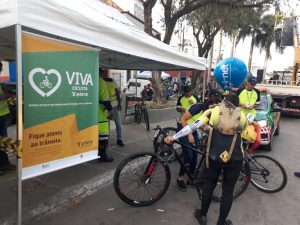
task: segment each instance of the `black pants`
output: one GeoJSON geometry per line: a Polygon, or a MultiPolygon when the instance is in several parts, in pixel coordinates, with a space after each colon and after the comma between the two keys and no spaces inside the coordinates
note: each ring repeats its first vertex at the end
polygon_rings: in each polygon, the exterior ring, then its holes
{"type": "MultiPolygon", "coordinates": [[[[181,145],[183,157],[184,159],[184,165],[189,168],[190,173],[193,174],[194,174],[196,168],[198,153],[182,145],[181,145]]],[[[194,147],[188,140],[188,136],[184,136],[184,137],[179,138],[180,142],[192,147],[194,147]]],[[[180,166],[179,176],[183,176],[185,175],[185,171],[184,167],[180,166]]],[[[196,130],[193,134],[195,141],[196,147],[198,143],[198,137],[197,132],[196,130]]],[[[181,124],[180,125],[178,122],[177,127],[178,125],[177,132],[183,128],[181,124]]]]}
{"type": "MultiPolygon", "coordinates": [[[[7,129],[8,119],[8,115],[3,115],[5,116],[0,116],[0,136],[5,137],[7,137],[7,129]]],[[[8,160],[8,156],[6,152],[5,153],[4,149],[0,149],[0,166],[5,164],[9,162],[8,160]]]]}
{"type": "Polygon", "coordinates": [[[212,199],[212,195],[217,183],[220,174],[223,170],[222,196],[220,207],[220,211],[217,225],[224,225],[231,208],[233,200],[233,195],[234,187],[236,183],[240,173],[242,165],[242,161],[238,161],[233,163],[229,163],[228,165],[224,166],[222,164],[210,160],[209,164],[209,168],[205,170],[205,174],[207,180],[203,187],[202,199],[201,208],[201,215],[206,217],[212,199]]]}

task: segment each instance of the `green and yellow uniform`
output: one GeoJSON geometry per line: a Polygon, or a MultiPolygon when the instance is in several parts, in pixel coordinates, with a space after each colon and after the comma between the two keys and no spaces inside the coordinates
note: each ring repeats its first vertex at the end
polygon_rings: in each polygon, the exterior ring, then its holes
{"type": "Polygon", "coordinates": [[[10,111],[6,100],[4,94],[3,90],[0,84],[0,116],[4,116],[10,113],[10,111]]]}
{"type": "MultiPolygon", "coordinates": [[[[249,91],[246,89],[239,89],[236,94],[240,97],[239,98],[240,105],[254,105],[258,102],[260,101],[260,94],[258,90],[256,89],[252,89],[254,90],[249,91]]],[[[255,108],[249,109],[242,108],[242,110],[245,115],[249,113],[251,113],[255,118],[256,114],[256,110],[255,108]]]]}
{"type": "Polygon", "coordinates": [[[107,85],[105,81],[101,78],[99,78],[99,107],[98,126],[99,136],[99,140],[107,140],[109,137],[109,125],[107,117],[107,112],[111,110],[110,98],[107,85]]]}

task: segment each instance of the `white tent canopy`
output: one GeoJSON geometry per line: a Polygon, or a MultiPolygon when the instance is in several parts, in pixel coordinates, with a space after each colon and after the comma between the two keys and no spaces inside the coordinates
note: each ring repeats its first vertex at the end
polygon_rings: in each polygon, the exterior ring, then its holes
{"type": "Polygon", "coordinates": [[[48,36],[83,44],[101,49],[100,54],[100,66],[107,68],[122,69],[145,70],[184,70],[188,69],[197,70],[205,70],[206,59],[202,58],[196,57],[180,52],[141,31],[123,15],[116,10],[102,3],[98,0],[44,0],[40,1],[32,0],[0,0],[0,58],[11,59],[15,58],[14,25],[21,24],[24,30],[44,34],[48,36]]]}

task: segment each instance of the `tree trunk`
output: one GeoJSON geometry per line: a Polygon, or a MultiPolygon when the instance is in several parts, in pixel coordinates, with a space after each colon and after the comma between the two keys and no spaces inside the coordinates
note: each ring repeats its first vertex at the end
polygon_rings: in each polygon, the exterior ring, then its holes
{"type": "Polygon", "coordinates": [[[265,57],[263,71],[263,77],[262,79],[264,82],[266,73],[267,68],[268,60],[270,57],[270,56],[266,51],[265,57]]]}
{"type": "Polygon", "coordinates": [[[221,59],[222,44],[222,40],[223,42],[222,38],[223,34],[223,30],[221,28],[220,32],[219,47],[218,51],[218,55],[217,60],[215,64],[217,65],[218,63],[221,59]]]}
{"type": "Polygon", "coordinates": [[[253,50],[254,50],[255,39],[254,34],[255,36],[255,32],[252,32],[251,42],[250,51],[248,63],[248,69],[249,73],[251,71],[252,63],[253,50]]]}
{"type": "Polygon", "coordinates": [[[166,102],[165,93],[164,89],[161,83],[161,72],[159,71],[153,71],[152,74],[152,85],[154,93],[153,100],[153,102],[155,102],[159,104],[165,103],[166,102]]]}
{"type": "Polygon", "coordinates": [[[152,36],[153,36],[152,31],[152,10],[155,5],[157,1],[158,0],[148,0],[143,3],[144,9],[144,31],[148,34],[152,36]]]}
{"type": "Polygon", "coordinates": [[[171,20],[170,21],[166,21],[166,26],[165,35],[163,41],[164,43],[169,44],[170,44],[170,43],[174,29],[177,21],[173,22],[175,21],[171,20]]]}

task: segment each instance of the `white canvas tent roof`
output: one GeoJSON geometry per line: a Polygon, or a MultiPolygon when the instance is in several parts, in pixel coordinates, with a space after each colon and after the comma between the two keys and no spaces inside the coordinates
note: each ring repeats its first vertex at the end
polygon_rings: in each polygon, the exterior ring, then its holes
{"type": "Polygon", "coordinates": [[[13,59],[15,56],[15,42],[14,25],[21,24],[25,30],[57,38],[87,45],[101,49],[100,54],[100,66],[108,68],[121,69],[146,70],[184,70],[188,69],[205,70],[205,65],[206,61],[204,58],[194,57],[178,51],[171,47],[157,40],[140,30],[123,15],[116,10],[102,3],[98,0],[44,0],[40,1],[32,0],[0,0],[0,58],[13,59]]]}

